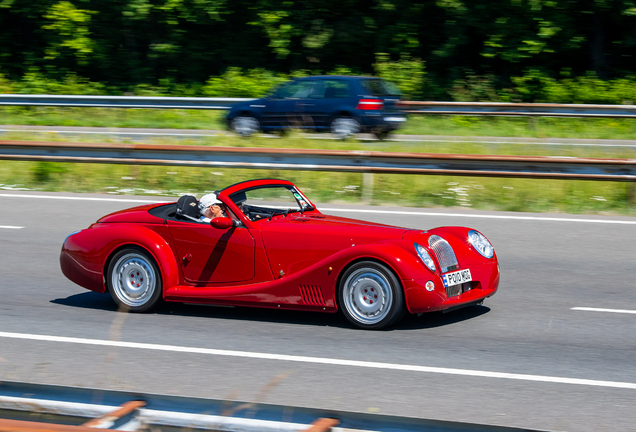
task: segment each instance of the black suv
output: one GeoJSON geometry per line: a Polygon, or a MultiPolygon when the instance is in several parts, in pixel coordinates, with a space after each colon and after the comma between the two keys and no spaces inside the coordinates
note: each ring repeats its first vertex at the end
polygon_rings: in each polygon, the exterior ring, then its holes
{"type": "Polygon", "coordinates": [[[278,87],[267,97],[237,104],[233,106],[226,118],[230,129],[241,136],[248,136],[260,130],[264,132],[279,131],[292,127],[317,131],[330,131],[338,138],[346,138],[361,132],[372,133],[381,140],[391,131],[397,129],[406,119],[399,106],[400,98],[402,94],[394,84],[378,78],[354,76],[313,76],[293,80],[278,87]]]}

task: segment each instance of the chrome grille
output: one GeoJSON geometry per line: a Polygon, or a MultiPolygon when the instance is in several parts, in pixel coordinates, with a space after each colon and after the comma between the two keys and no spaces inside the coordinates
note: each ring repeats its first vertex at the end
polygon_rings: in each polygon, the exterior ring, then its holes
{"type": "Polygon", "coordinates": [[[453,250],[449,243],[442,238],[436,235],[431,235],[429,238],[429,245],[436,255],[441,268],[442,273],[454,270],[458,268],[458,262],[453,250]]]}

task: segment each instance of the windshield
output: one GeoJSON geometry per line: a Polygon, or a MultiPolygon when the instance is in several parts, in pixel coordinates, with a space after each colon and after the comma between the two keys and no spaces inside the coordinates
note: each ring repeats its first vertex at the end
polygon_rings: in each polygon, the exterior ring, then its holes
{"type": "Polygon", "coordinates": [[[396,85],[388,81],[377,79],[371,80],[363,80],[362,83],[363,88],[372,96],[400,96],[403,94],[396,85]]]}
{"type": "Polygon", "coordinates": [[[293,186],[283,185],[269,185],[261,187],[238,192],[230,195],[230,199],[235,203],[248,219],[253,220],[272,217],[277,214],[284,214],[294,212],[302,212],[312,209],[311,205],[304,195],[293,186]]]}

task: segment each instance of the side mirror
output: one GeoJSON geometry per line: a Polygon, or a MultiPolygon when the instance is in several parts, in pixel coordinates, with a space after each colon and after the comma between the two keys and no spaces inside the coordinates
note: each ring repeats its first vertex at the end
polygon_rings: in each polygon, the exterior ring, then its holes
{"type": "Polygon", "coordinates": [[[230,228],[239,226],[239,222],[238,221],[234,221],[229,218],[225,217],[218,217],[211,220],[210,224],[213,228],[222,229],[228,229],[230,228]]]}

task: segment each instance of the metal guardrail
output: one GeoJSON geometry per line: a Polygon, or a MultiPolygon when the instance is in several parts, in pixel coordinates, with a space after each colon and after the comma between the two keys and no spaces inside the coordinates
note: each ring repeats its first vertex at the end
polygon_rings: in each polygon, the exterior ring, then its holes
{"type": "Polygon", "coordinates": [[[97,163],[164,165],[208,167],[299,170],[314,171],[436,175],[565,179],[620,181],[636,181],[636,159],[613,159],[535,156],[474,155],[364,151],[290,149],[134,144],[113,143],[109,144],[18,141],[0,141],[0,159],[15,160],[97,163]]]}
{"type": "Polygon", "coordinates": [[[407,108],[405,112],[411,114],[447,115],[488,116],[530,116],[559,117],[587,117],[610,118],[636,118],[636,105],[603,105],[581,104],[533,104],[511,103],[479,102],[425,102],[409,101],[404,103],[407,108]]]}
{"type": "Polygon", "coordinates": [[[372,414],[235,401],[184,397],[49,385],[43,385],[5,381],[0,384],[0,411],[7,420],[0,420],[0,431],[45,432],[87,432],[92,428],[103,428],[133,431],[145,426],[145,430],[153,430],[154,426],[192,430],[220,430],[232,432],[279,432],[283,431],[340,432],[402,431],[409,432],[533,432],[527,429],[372,414]],[[31,428],[24,422],[14,423],[14,418],[22,420],[26,414],[30,424],[38,414],[48,416],[41,421],[49,422],[52,414],[59,420],[66,420],[66,424],[77,424],[82,426],[46,427],[46,423],[40,423],[41,427],[31,428]],[[3,421],[8,426],[22,426],[17,428],[3,428],[3,421]]]}
{"type": "MultiPolygon", "coordinates": [[[[411,114],[416,114],[506,116],[540,116],[563,117],[591,117],[636,118],[636,105],[603,105],[581,104],[537,104],[472,102],[403,101],[405,112],[411,114]]],[[[0,94],[0,106],[40,106],[73,107],[126,108],[151,109],[193,109],[226,110],[236,103],[255,99],[246,98],[167,97],[117,96],[63,95],[40,95],[0,94]]]]}
{"type": "Polygon", "coordinates": [[[10,94],[0,94],[0,106],[37,106],[60,107],[117,108],[156,109],[196,109],[225,110],[230,109],[233,104],[244,101],[253,100],[244,98],[210,98],[188,97],[155,97],[133,96],[95,96],[73,95],[32,95],[10,94]]]}

